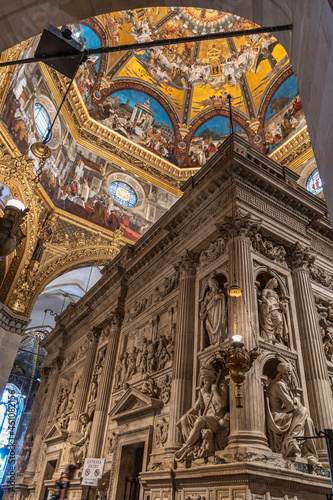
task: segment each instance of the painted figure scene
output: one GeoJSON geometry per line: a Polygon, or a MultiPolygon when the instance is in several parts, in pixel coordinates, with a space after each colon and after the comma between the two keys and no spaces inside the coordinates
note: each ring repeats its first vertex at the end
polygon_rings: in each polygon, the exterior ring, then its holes
{"type": "Polygon", "coordinates": [[[266,113],[265,138],[269,153],[271,153],[279,147],[288,139],[307,125],[306,124],[303,108],[298,91],[295,76],[291,76],[288,80],[283,83],[276,92],[273,97],[266,113]]]}

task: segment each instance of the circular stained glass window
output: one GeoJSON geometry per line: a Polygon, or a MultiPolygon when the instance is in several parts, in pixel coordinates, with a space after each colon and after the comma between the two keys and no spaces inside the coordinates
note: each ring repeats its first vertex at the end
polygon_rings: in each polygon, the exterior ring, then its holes
{"type": "Polygon", "coordinates": [[[306,187],[308,191],[315,195],[317,195],[323,191],[322,182],[320,178],[318,169],[315,169],[309,177],[307,181],[306,187]]]}
{"type": "Polygon", "coordinates": [[[38,103],[36,103],[34,107],[34,116],[37,129],[39,134],[43,141],[49,142],[51,138],[51,133],[49,133],[49,130],[51,125],[51,121],[49,116],[46,110],[42,104],[38,103]]]}
{"type": "Polygon", "coordinates": [[[116,202],[126,207],[130,207],[134,206],[137,202],[137,195],[133,188],[128,184],[124,182],[120,181],[115,181],[110,184],[109,189],[110,194],[114,198],[116,202]]]}

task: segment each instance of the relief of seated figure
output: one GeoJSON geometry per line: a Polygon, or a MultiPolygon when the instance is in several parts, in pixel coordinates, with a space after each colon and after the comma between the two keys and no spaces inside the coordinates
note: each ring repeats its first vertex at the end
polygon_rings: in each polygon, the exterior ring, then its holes
{"type": "MultiPolygon", "coordinates": [[[[82,426],[82,434],[76,433],[75,432],[75,436],[80,438],[71,443],[70,452],[72,460],[78,467],[82,466],[86,457],[89,444],[92,422],[89,415],[85,412],[80,414],[79,421],[82,426]]],[[[74,437],[71,433],[70,438],[74,437]]]]}
{"type": "Polygon", "coordinates": [[[201,367],[200,372],[200,376],[202,387],[200,388],[198,398],[193,407],[185,413],[177,424],[178,428],[182,434],[185,442],[183,446],[175,454],[175,460],[180,461],[187,459],[202,458],[214,455],[216,450],[223,449],[226,445],[229,432],[229,391],[228,384],[220,381],[214,369],[209,363],[201,367]]]}
{"type": "Polygon", "coordinates": [[[285,459],[294,459],[300,457],[305,457],[310,465],[319,465],[314,439],[307,439],[303,441],[298,441],[294,438],[305,436],[303,437],[309,437],[315,435],[314,425],[307,409],[304,407],[295,393],[295,387],[292,368],[290,364],[286,363],[280,363],[277,367],[277,374],[273,380],[269,383],[267,390],[267,424],[270,446],[273,452],[281,453],[285,459]]]}

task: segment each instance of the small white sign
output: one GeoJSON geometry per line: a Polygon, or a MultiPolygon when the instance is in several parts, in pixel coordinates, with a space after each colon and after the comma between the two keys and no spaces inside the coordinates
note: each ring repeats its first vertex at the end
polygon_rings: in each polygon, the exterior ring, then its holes
{"type": "MultiPolygon", "coordinates": [[[[84,462],[83,468],[82,471],[82,478],[85,479],[97,479],[95,480],[102,478],[105,463],[105,459],[97,458],[86,458],[84,462]]],[[[82,484],[84,484],[83,482],[82,480],[82,484]]]]}
{"type": "Polygon", "coordinates": [[[92,479],[87,478],[83,478],[82,481],[81,485],[96,486],[98,485],[98,479],[96,479],[90,478],[92,479]]]}

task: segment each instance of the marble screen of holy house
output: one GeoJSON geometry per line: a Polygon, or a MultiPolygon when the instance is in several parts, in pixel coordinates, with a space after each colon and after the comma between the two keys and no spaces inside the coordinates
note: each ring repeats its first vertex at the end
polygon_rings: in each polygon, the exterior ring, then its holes
{"type": "MultiPolygon", "coordinates": [[[[172,182],[166,171],[188,171],[191,176],[212,157],[231,131],[227,97],[230,93],[234,131],[244,137],[263,154],[274,155],[297,134],[305,133],[306,123],[297,85],[287,53],[273,36],[267,33],[225,39],[167,45],[141,50],[130,50],[91,56],[79,69],[74,84],[71,108],[63,108],[64,119],[77,115],[84,116],[82,123],[72,120],[72,128],[79,134],[87,123],[92,131],[102,126],[102,138],[110,134],[126,143],[128,151],[148,152],[153,163],[163,162],[164,171],[149,168],[157,184],[172,182]]],[[[164,212],[147,205],[155,203],[168,209],[180,193],[181,181],[170,194],[144,184],[139,175],[135,179],[129,175],[117,176],[115,171],[106,169],[105,161],[89,154],[89,147],[96,151],[96,136],[86,133],[84,137],[85,151],[70,143],[69,138],[57,123],[48,139],[51,149],[61,143],[63,149],[47,161],[41,181],[54,206],[113,231],[121,226],[130,241],[136,241],[164,212]]],[[[68,25],[75,39],[90,49],[204,34],[212,32],[244,30],[256,27],[254,23],[234,15],[209,9],[177,7],[156,7],[109,13],[68,25]]],[[[16,67],[1,113],[1,121],[23,154],[32,143],[41,139],[54,115],[50,99],[38,96],[40,75],[44,75],[47,82],[45,94],[67,87],[68,81],[54,71],[36,63],[34,70],[27,66],[16,67]]],[[[38,40],[37,36],[29,44],[22,57],[29,57],[34,53],[38,40]]],[[[98,153],[102,159],[104,142],[97,138],[98,153]]],[[[135,160],[135,167],[141,168],[142,162],[135,160]]]]}

